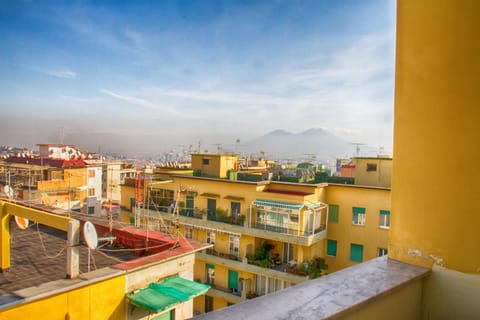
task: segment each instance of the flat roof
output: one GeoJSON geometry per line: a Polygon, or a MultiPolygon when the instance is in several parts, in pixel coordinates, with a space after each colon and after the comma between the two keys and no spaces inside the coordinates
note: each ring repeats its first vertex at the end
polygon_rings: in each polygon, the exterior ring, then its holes
{"type": "MultiPolygon", "coordinates": [[[[79,259],[79,279],[66,279],[67,269],[66,232],[40,224],[32,223],[26,230],[22,230],[17,226],[12,216],[10,223],[10,245],[11,263],[9,271],[0,272],[0,310],[14,303],[42,294],[50,294],[56,290],[67,290],[72,287],[82,285],[85,279],[95,280],[109,276],[116,276],[126,271],[131,271],[140,269],[198,251],[207,248],[211,245],[174,236],[163,232],[142,230],[133,226],[115,221],[113,227],[113,234],[116,238],[112,246],[106,245],[96,250],[89,250],[84,241],[82,227],[80,232],[79,259]],[[88,262],[89,251],[90,251],[90,273],[88,262]],[[146,239],[149,247],[145,248],[146,239]]],[[[72,213],[72,217],[80,220],[81,226],[87,220],[92,222],[97,230],[98,237],[102,237],[109,231],[108,222],[104,218],[100,218],[72,213]]]]}

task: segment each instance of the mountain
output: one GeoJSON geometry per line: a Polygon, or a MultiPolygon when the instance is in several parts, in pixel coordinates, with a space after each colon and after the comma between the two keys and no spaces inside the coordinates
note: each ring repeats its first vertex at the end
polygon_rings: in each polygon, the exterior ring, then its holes
{"type": "Polygon", "coordinates": [[[327,130],[320,128],[312,128],[299,133],[291,133],[281,129],[275,130],[260,137],[250,141],[245,144],[242,149],[244,151],[258,153],[263,152],[268,158],[281,159],[307,159],[313,155],[318,159],[330,159],[338,157],[345,157],[353,155],[355,146],[348,142],[336,136],[327,130]]]}

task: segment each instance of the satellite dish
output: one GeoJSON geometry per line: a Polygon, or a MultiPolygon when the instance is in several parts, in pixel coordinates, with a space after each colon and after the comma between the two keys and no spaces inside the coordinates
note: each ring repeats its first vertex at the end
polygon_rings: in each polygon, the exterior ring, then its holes
{"type": "Polygon", "coordinates": [[[11,199],[12,199],[14,195],[14,190],[9,185],[5,185],[4,188],[4,192],[10,200],[11,199]]]}
{"type": "Polygon", "coordinates": [[[23,230],[27,229],[29,225],[29,220],[25,218],[17,216],[14,216],[15,221],[18,227],[23,230]]]}
{"type": "Polygon", "coordinates": [[[98,244],[98,236],[94,225],[90,221],[86,221],[84,225],[83,232],[85,241],[87,245],[90,249],[96,249],[98,244]]]}

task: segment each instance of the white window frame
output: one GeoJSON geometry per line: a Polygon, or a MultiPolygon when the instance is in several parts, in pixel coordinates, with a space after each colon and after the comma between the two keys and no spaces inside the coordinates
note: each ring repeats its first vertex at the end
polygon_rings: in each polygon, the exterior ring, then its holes
{"type": "Polygon", "coordinates": [[[215,245],[214,246],[215,248],[216,236],[215,232],[211,231],[207,231],[206,234],[206,243],[211,244],[215,245]]]}
{"type": "Polygon", "coordinates": [[[352,213],[353,215],[352,220],[352,224],[355,225],[363,226],[365,225],[366,215],[365,213],[358,213],[356,214],[352,213]],[[357,217],[357,219],[354,218],[357,217]]]}
{"type": "Polygon", "coordinates": [[[229,238],[229,254],[234,255],[237,257],[239,257],[239,249],[240,237],[235,235],[230,235],[229,238]]]}
{"type": "Polygon", "coordinates": [[[188,239],[192,240],[193,238],[193,228],[189,227],[185,227],[185,238],[188,239]]]}
{"type": "Polygon", "coordinates": [[[390,229],[390,215],[385,214],[381,214],[381,212],[378,214],[380,215],[379,220],[379,227],[383,229],[390,229]]]}
{"type": "Polygon", "coordinates": [[[377,248],[377,256],[380,257],[386,255],[388,255],[388,249],[386,248],[377,248]]]}

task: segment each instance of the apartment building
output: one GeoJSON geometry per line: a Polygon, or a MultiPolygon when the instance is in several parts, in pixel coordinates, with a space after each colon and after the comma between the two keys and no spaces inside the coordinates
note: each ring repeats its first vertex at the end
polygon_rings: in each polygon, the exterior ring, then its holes
{"type": "MultiPolygon", "coordinates": [[[[460,2],[451,0],[439,2],[432,0],[419,1],[405,0],[396,3],[397,16],[394,135],[394,159],[391,201],[391,227],[388,246],[389,258],[382,257],[285,290],[272,297],[267,296],[260,301],[254,300],[206,315],[197,319],[285,319],[289,315],[305,319],[480,319],[479,297],[480,293],[479,245],[480,241],[479,188],[474,182],[480,178],[479,172],[471,169],[472,160],[480,156],[478,122],[480,118],[478,80],[480,65],[479,54],[480,21],[477,14],[480,10],[480,2],[473,0],[460,2]],[[452,174],[442,174],[448,168],[454,169],[452,174]],[[308,298],[308,303],[297,297],[308,298]]],[[[366,209],[366,224],[370,211],[366,209]]]]}
{"type": "Polygon", "coordinates": [[[172,174],[164,181],[132,181],[122,186],[122,207],[133,209],[132,215],[122,220],[153,229],[162,229],[174,225],[186,238],[212,244],[212,248],[196,254],[194,278],[200,282],[209,283],[212,287],[206,295],[195,299],[195,313],[208,312],[301,283],[315,277],[347,267],[356,261],[369,259],[377,256],[377,248],[387,248],[388,230],[371,227],[374,219],[369,216],[379,210],[389,211],[389,189],[320,184],[305,184],[270,181],[235,181],[236,157],[231,155],[213,154],[193,154],[192,164],[201,164],[202,168],[192,167],[194,175],[172,174]],[[365,253],[351,262],[349,243],[364,246],[365,253]],[[366,209],[368,217],[353,223],[351,210],[355,207],[366,209]],[[332,257],[331,244],[332,240],[338,240],[337,252],[332,257]],[[142,195],[142,207],[134,207],[135,196],[142,195]],[[330,226],[334,231],[330,237],[330,226]]]}

